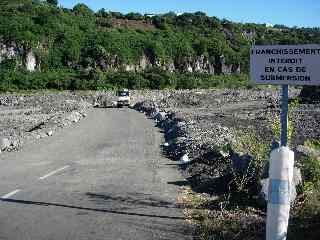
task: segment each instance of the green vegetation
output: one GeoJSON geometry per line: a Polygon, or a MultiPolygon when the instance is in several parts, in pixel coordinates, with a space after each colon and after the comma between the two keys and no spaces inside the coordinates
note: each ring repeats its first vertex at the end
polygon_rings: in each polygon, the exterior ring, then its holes
{"type": "MultiPolygon", "coordinates": [[[[204,240],[213,239],[225,240],[230,239],[265,239],[265,208],[260,205],[255,197],[257,193],[253,193],[254,187],[263,177],[269,153],[269,148],[267,142],[261,142],[254,133],[249,131],[237,133],[237,145],[233,146],[236,150],[252,156],[254,160],[250,162],[247,168],[241,172],[234,172],[229,186],[229,193],[219,196],[210,196],[207,194],[197,193],[189,188],[185,188],[182,200],[186,207],[185,214],[187,219],[198,226],[197,231],[199,238],[204,240]]],[[[320,232],[319,228],[320,206],[320,140],[309,140],[304,144],[310,150],[310,155],[301,159],[295,159],[299,162],[303,177],[303,181],[301,185],[297,187],[297,197],[295,202],[292,206],[287,239],[299,240],[300,239],[318,239],[320,232]]]]}
{"type": "Polygon", "coordinates": [[[227,179],[227,190],[223,194],[216,196],[210,196],[207,194],[197,193],[189,188],[184,188],[184,194],[182,199],[187,208],[185,214],[188,220],[197,225],[197,236],[201,239],[205,240],[216,239],[220,240],[237,239],[264,239],[265,235],[265,206],[258,200],[257,196],[260,190],[259,185],[260,181],[265,177],[264,175],[269,156],[270,146],[270,141],[260,138],[258,134],[252,129],[243,129],[236,132],[237,137],[234,142],[223,147],[222,152],[229,152],[230,156],[224,160],[229,167],[232,173],[227,179]],[[233,157],[237,158],[243,162],[248,161],[242,167],[236,166],[233,161],[233,157]],[[238,156],[231,156],[234,154],[238,156]]]}
{"type": "Polygon", "coordinates": [[[229,87],[248,86],[247,76],[209,76],[205,74],[187,74],[180,65],[188,59],[194,59],[198,56],[204,56],[214,66],[216,75],[221,75],[220,56],[224,55],[226,65],[241,65],[241,70],[245,75],[248,71],[250,46],[254,43],[259,44],[318,43],[320,43],[320,32],[318,28],[288,28],[284,26],[275,26],[271,28],[263,24],[241,24],[206,16],[201,12],[183,14],[178,16],[172,12],[162,15],[152,17],[135,13],[130,13],[126,15],[116,12],[108,12],[103,9],[95,12],[83,4],[78,4],[71,9],[58,7],[58,0],[41,1],[37,0],[22,0],[10,1],[0,0],[0,42],[7,44],[15,43],[20,50],[24,52],[32,50],[40,66],[41,73],[28,73],[23,71],[23,54],[12,59],[6,59],[0,63],[1,90],[50,88],[67,89],[89,89],[112,88],[123,86],[130,88],[160,88],[229,87]],[[175,73],[166,73],[158,69],[148,69],[136,72],[125,72],[124,65],[137,65],[144,54],[153,67],[162,69],[167,64],[174,63],[176,67],[175,73]],[[114,78],[119,77],[119,82],[114,78]]]}
{"type": "Polygon", "coordinates": [[[249,80],[247,75],[235,75],[225,76],[202,74],[189,74],[171,73],[155,69],[151,71],[146,71],[141,73],[123,72],[102,72],[101,70],[79,71],[64,69],[51,69],[53,70],[40,72],[12,71],[8,70],[4,71],[0,71],[0,91],[36,90],[50,89],[67,90],[105,90],[121,88],[138,89],[182,89],[205,88],[235,88],[248,86],[249,80]]]}
{"type": "Polygon", "coordinates": [[[215,197],[211,197],[205,194],[194,193],[191,189],[185,188],[184,191],[184,196],[181,200],[186,207],[185,214],[188,220],[197,226],[197,235],[200,240],[227,240],[232,239],[236,240],[245,239],[251,240],[264,239],[265,232],[264,219],[260,211],[250,207],[244,207],[240,208],[236,206],[231,207],[229,204],[226,209],[223,203],[227,200],[215,197]]]}
{"type": "Polygon", "coordinates": [[[230,184],[231,189],[229,199],[233,204],[240,205],[249,205],[256,206],[257,204],[256,200],[257,190],[257,186],[263,178],[264,173],[268,162],[270,150],[270,144],[267,140],[262,138],[256,133],[251,129],[247,129],[246,131],[242,130],[237,132],[237,140],[234,144],[233,148],[238,152],[245,154],[252,157],[252,160],[250,157],[248,164],[243,171],[233,169],[233,178],[230,184]]]}
{"type": "Polygon", "coordinates": [[[302,169],[304,173],[303,175],[306,176],[305,183],[311,183],[315,185],[319,185],[320,187],[320,158],[319,160],[320,154],[320,141],[318,140],[310,140],[305,143],[305,145],[311,151],[310,156],[309,158],[304,158],[302,164],[303,168],[302,169]],[[318,157],[317,155],[318,152],[318,157]]]}
{"type": "Polygon", "coordinates": [[[299,195],[294,209],[293,210],[293,215],[291,223],[289,230],[288,238],[293,239],[318,239],[320,232],[319,226],[320,210],[320,140],[310,140],[305,142],[305,147],[310,151],[308,155],[303,157],[300,160],[300,165],[303,177],[303,182],[298,186],[297,191],[299,195]]]}
{"type": "MultiPolygon", "coordinates": [[[[297,98],[295,99],[291,99],[293,100],[289,103],[288,110],[288,141],[289,147],[292,142],[294,135],[294,125],[293,121],[294,116],[293,114],[295,110],[299,105],[299,99],[297,98]]],[[[280,144],[281,132],[281,128],[280,117],[277,118],[272,121],[271,126],[274,138],[276,138],[274,140],[278,141],[280,144]]]]}

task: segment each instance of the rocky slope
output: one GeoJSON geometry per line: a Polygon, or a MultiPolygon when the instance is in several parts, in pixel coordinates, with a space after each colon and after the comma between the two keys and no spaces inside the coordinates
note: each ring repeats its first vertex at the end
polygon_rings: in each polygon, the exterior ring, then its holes
{"type": "MultiPolygon", "coordinates": [[[[279,92],[274,89],[257,89],[243,90],[196,90],[176,91],[172,90],[158,91],[132,91],[132,101],[134,108],[155,121],[155,125],[163,131],[166,141],[162,146],[163,153],[173,160],[173,164],[179,165],[186,180],[171,184],[176,184],[180,186],[191,186],[192,190],[201,196],[205,194],[212,200],[212,204],[206,205],[206,209],[214,210],[218,206],[225,209],[225,201],[232,201],[233,191],[238,191],[236,181],[244,179],[239,177],[245,176],[245,191],[247,197],[245,202],[239,203],[251,208],[243,211],[238,209],[223,212],[207,211],[211,217],[222,222],[230,220],[239,222],[243,232],[255,233],[255,239],[263,239],[265,214],[263,210],[266,204],[265,199],[268,189],[268,179],[267,168],[268,152],[274,136],[273,126],[279,117],[279,92]],[[254,206],[259,208],[252,208],[254,201],[254,206]],[[261,164],[254,168],[257,163],[261,164]]],[[[113,92],[64,92],[30,95],[24,95],[4,94],[0,95],[0,144],[1,150],[8,151],[18,150],[25,142],[49,137],[61,128],[77,122],[90,113],[90,107],[112,107],[112,102],[116,99],[113,92]]],[[[301,183],[304,177],[299,170],[301,157],[316,154],[302,144],[309,139],[320,139],[320,104],[301,103],[293,109],[291,116],[295,131],[290,145],[296,154],[295,184],[301,183]]],[[[300,91],[291,88],[291,98],[298,96],[300,91]]],[[[244,196],[234,195],[240,199],[244,196]]],[[[292,192],[294,198],[296,193],[292,192]]]]}
{"type": "MultiPolygon", "coordinates": [[[[274,133],[272,126],[279,117],[279,109],[278,92],[274,90],[223,90],[219,91],[195,91],[155,92],[147,94],[134,106],[138,111],[143,112],[155,121],[158,127],[162,128],[167,142],[162,146],[164,152],[179,165],[186,180],[175,183],[181,187],[183,193],[182,200],[189,208],[185,213],[192,223],[198,224],[197,232],[201,239],[208,239],[217,237],[223,239],[265,239],[266,200],[268,192],[268,158],[274,133]]],[[[308,177],[299,169],[302,165],[305,157],[311,157],[316,155],[320,160],[320,153],[300,144],[309,139],[320,139],[320,121],[319,116],[320,104],[309,104],[305,103],[292,108],[291,117],[293,121],[294,130],[291,142],[291,147],[295,152],[294,184],[298,185],[306,182],[308,177]]],[[[296,188],[292,188],[291,196],[292,206],[292,215],[295,220],[299,218],[299,209],[302,205],[301,194],[297,196],[296,188]]],[[[299,95],[299,90],[291,89],[291,99],[299,95]]],[[[300,228],[290,222],[290,234],[300,228]]]]}
{"type": "MultiPolygon", "coordinates": [[[[240,63],[236,64],[230,64],[228,65],[224,63],[224,58],[222,55],[220,63],[216,64],[211,63],[207,57],[203,55],[192,57],[178,57],[174,59],[162,60],[162,61],[149,54],[143,53],[138,61],[133,64],[123,63],[120,59],[118,55],[109,53],[104,53],[103,56],[94,59],[94,63],[92,63],[92,67],[101,69],[103,71],[113,71],[140,72],[154,68],[159,68],[165,71],[171,72],[190,73],[203,73],[215,75],[216,74],[230,74],[241,73],[240,63]]],[[[47,51],[44,46],[40,45],[33,49],[28,49],[14,42],[8,42],[2,41],[0,35],[0,64],[7,60],[11,60],[16,61],[16,66],[31,72],[41,70],[41,60],[35,56],[34,50],[38,51],[40,50],[47,51]]],[[[78,68],[78,66],[70,63],[70,67],[78,68]]]]}
{"type": "MultiPolygon", "coordinates": [[[[242,146],[242,150],[236,147],[243,141],[247,144],[258,141],[254,144],[265,144],[267,148],[270,148],[274,138],[272,127],[279,117],[279,98],[277,90],[219,90],[217,91],[170,91],[146,93],[134,107],[139,111],[144,112],[149,116],[155,119],[158,124],[164,131],[167,141],[164,150],[169,156],[183,166],[183,174],[196,191],[218,194],[225,193],[228,189],[227,183],[231,180],[233,171],[242,172],[249,166],[251,161],[256,160],[250,151],[251,145],[242,146]]],[[[312,104],[300,104],[292,113],[292,117],[295,128],[291,146],[296,152],[297,156],[301,156],[301,145],[308,139],[320,139],[320,128],[319,113],[320,105],[312,104]]],[[[263,198],[267,192],[266,181],[251,182],[252,193],[263,198]]],[[[295,173],[296,184],[301,182],[301,174],[297,167],[295,173]]],[[[292,89],[291,94],[292,99],[299,94],[299,90],[292,89]]],[[[262,169],[260,179],[267,177],[267,169],[262,169]]],[[[299,158],[297,158],[297,166],[299,166],[299,158]]],[[[267,156],[262,160],[267,161],[267,156]]]]}
{"type": "MultiPolygon", "coordinates": [[[[236,145],[246,137],[254,136],[254,139],[261,139],[261,142],[271,145],[274,135],[272,126],[279,117],[279,110],[278,91],[270,89],[265,90],[204,90],[174,91],[170,90],[160,91],[132,91],[132,102],[137,110],[144,112],[156,120],[158,124],[164,131],[168,145],[163,147],[165,151],[173,160],[191,162],[183,173],[198,188],[209,192],[214,190],[205,182],[210,182],[214,179],[218,179],[230,171],[229,167],[230,160],[238,170],[245,168],[252,157],[243,148],[242,152],[237,149],[227,147],[231,145],[236,145]]],[[[111,107],[115,97],[113,92],[65,92],[56,93],[29,95],[0,94],[0,134],[2,141],[2,150],[16,150],[26,141],[37,139],[51,135],[60,128],[80,120],[92,106],[101,107],[111,107]]],[[[295,129],[291,147],[295,148],[308,139],[320,139],[320,133],[319,104],[301,104],[292,113],[295,129]]],[[[297,96],[300,91],[291,89],[291,97],[297,96]]]]}
{"type": "Polygon", "coordinates": [[[75,94],[69,93],[49,93],[45,94],[26,95],[4,94],[0,94],[0,129],[1,151],[12,151],[17,150],[27,141],[31,141],[52,135],[58,129],[79,121],[86,116],[87,111],[91,105],[85,98],[75,94]]]}

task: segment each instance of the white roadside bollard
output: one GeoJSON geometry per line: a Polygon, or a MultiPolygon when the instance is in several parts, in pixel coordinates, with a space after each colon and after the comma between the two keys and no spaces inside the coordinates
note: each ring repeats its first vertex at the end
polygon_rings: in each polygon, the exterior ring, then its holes
{"type": "Polygon", "coordinates": [[[289,219],[290,205],[291,200],[290,197],[292,190],[294,186],[293,182],[294,160],[294,152],[287,147],[280,147],[280,148],[273,150],[270,157],[269,180],[268,202],[267,213],[266,240],[285,240],[287,235],[287,231],[289,219]]]}

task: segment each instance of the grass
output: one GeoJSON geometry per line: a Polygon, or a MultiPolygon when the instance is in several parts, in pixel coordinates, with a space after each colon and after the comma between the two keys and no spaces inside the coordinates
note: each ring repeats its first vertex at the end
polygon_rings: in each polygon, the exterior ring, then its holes
{"type": "Polygon", "coordinates": [[[251,157],[246,168],[242,171],[237,170],[233,166],[233,180],[232,182],[235,187],[232,192],[235,196],[234,198],[237,203],[241,203],[242,202],[247,203],[250,199],[252,195],[257,194],[253,192],[256,191],[256,186],[262,178],[269,158],[270,144],[265,140],[261,138],[256,134],[254,130],[248,129],[247,131],[241,130],[236,133],[237,138],[232,147],[235,151],[251,157]]]}
{"type": "MultiPolygon", "coordinates": [[[[252,183],[257,183],[262,176],[268,160],[270,148],[267,141],[261,141],[253,131],[248,130],[247,132],[238,132],[238,137],[236,143],[233,147],[237,151],[250,154],[254,159],[243,172],[238,172],[234,171],[234,181],[236,188],[230,188],[230,192],[218,197],[213,197],[206,194],[196,193],[186,187],[184,190],[183,202],[187,207],[185,214],[190,222],[197,225],[197,235],[200,240],[224,240],[228,239],[241,240],[239,239],[254,240],[265,239],[265,226],[266,214],[264,209],[260,209],[258,205],[252,205],[250,200],[253,196],[250,190],[252,183]]],[[[291,211],[291,216],[288,231],[288,239],[295,240],[301,239],[310,240],[315,240],[319,238],[320,233],[320,160],[317,151],[320,151],[320,140],[310,140],[304,144],[310,148],[313,154],[303,159],[301,168],[304,180],[298,190],[298,197],[291,211]]]]}
{"type": "Polygon", "coordinates": [[[224,203],[226,199],[217,197],[212,197],[206,194],[201,194],[193,192],[190,188],[184,188],[182,200],[182,203],[187,206],[185,213],[186,216],[189,221],[197,226],[197,237],[201,240],[228,240],[232,239],[237,240],[243,239],[254,240],[263,239],[264,233],[264,213],[251,208],[246,208],[242,209],[238,208],[226,208],[224,203]]]}
{"type": "Polygon", "coordinates": [[[309,148],[310,152],[309,156],[304,156],[301,160],[301,169],[303,177],[303,182],[299,185],[297,189],[298,195],[295,206],[292,211],[292,218],[290,222],[289,230],[288,235],[288,239],[299,240],[297,239],[314,240],[319,239],[320,233],[320,157],[319,153],[320,149],[320,141],[316,139],[317,140],[310,140],[306,141],[304,145],[309,148]]]}
{"type": "MultiPolygon", "coordinates": [[[[289,146],[292,142],[294,137],[294,124],[293,122],[294,116],[293,114],[295,110],[299,105],[299,99],[293,99],[290,103],[288,107],[289,107],[288,111],[288,140],[289,146]]],[[[280,142],[281,129],[280,116],[277,118],[272,120],[271,126],[274,137],[276,141],[280,142]]]]}
{"type": "Polygon", "coordinates": [[[315,150],[320,151],[320,140],[316,139],[312,139],[314,140],[310,140],[306,141],[305,145],[310,148],[315,150]]]}

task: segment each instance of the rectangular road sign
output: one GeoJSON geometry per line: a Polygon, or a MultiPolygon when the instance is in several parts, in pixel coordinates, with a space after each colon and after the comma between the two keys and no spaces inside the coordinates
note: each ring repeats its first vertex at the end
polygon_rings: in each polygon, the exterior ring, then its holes
{"type": "Polygon", "coordinates": [[[296,85],[320,85],[320,45],[311,44],[307,45],[282,45],[260,46],[254,46],[251,50],[251,67],[250,71],[252,80],[257,84],[296,85]]]}

